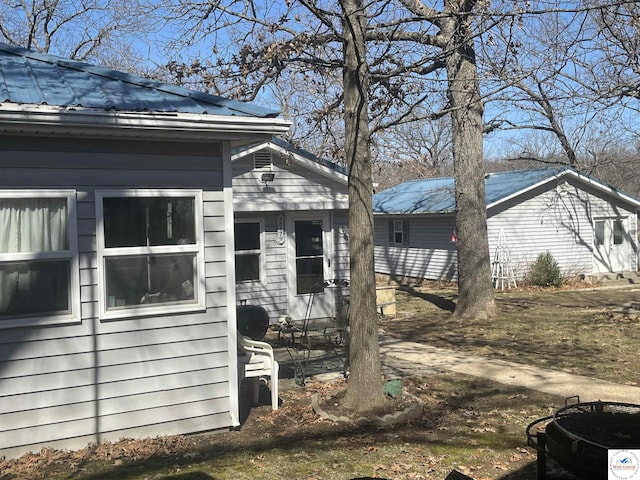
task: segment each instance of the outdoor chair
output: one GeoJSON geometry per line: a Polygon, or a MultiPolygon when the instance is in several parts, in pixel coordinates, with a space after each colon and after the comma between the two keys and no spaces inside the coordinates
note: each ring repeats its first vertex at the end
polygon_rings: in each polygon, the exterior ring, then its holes
{"type": "Polygon", "coordinates": [[[278,410],[278,385],[279,363],[275,360],[272,347],[268,343],[259,341],[253,340],[238,333],[239,356],[238,354],[239,385],[246,377],[252,380],[252,400],[254,405],[258,403],[259,397],[259,385],[261,377],[270,377],[271,381],[271,401],[273,410],[278,410]]]}

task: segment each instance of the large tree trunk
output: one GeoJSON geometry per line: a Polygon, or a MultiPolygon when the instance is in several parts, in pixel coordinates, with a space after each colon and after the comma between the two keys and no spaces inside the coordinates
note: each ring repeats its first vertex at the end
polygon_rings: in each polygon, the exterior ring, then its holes
{"type": "Polygon", "coordinates": [[[341,4],[344,12],[344,67],[343,74],[345,117],[345,152],[349,170],[348,188],[349,192],[350,258],[351,279],[350,300],[350,374],[347,392],[342,405],[354,410],[363,412],[384,405],[384,395],[382,391],[377,318],[375,303],[375,275],[374,264],[371,160],[369,144],[368,91],[368,67],[366,61],[366,49],[364,37],[366,22],[361,0],[343,0],[341,4]]]}
{"type": "Polygon", "coordinates": [[[458,266],[458,301],[455,312],[455,316],[481,319],[492,318],[497,314],[490,268],[490,256],[488,247],[484,168],[483,161],[483,106],[480,94],[475,54],[471,31],[471,13],[474,3],[467,0],[446,0],[445,11],[448,15],[442,26],[442,32],[447,40],[446,68],[448,79],[448,96],[452,113],[452,137],[454,164],[458,266]]]}

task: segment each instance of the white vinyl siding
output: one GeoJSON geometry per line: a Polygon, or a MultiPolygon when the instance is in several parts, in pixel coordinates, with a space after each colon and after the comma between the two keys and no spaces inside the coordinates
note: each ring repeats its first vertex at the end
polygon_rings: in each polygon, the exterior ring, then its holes
{"type": "Polygon", "coordinates": [[[271,170],[275,175],[274,181],[265,186],[261,179],[261,171],[254,170],[254,154],[250,154],[233,161],[233,195],[235,222],[262,219],[264,228],[264,274],[262,284],[250,282],[236,284],[236,301],[262,305],[268,312],[272,323],[276,322],[280,316],[287,315],[289,310],[287,283],[287,243],[289,234],[285,225],[285,216],[292,211],[318,211],[327,210],[331,212],[333,250],[330,254],[332,275],[341,278],[349,278],[348,227],[348,200],[347,185],[310,168],[299,164],[277,153],[264,152],[273,160],[271,170]]]}
{"type": "MultiPolygon", "coordinates": [[[[560,266],[563,275],[591,274],[593,270],[595,228],[594,219],[598,217],[626,217],[631,252],[626,270],[637,270],[638,254],[637,237],[637,221],[635,213],[595,189],[576,181],[572,181],[557,189],[546,185],[521,195],[488,210],[488,233],[490,262],[495,258],[501,230],[504,234],[515,276],[520,279],[524,277],[539,254],[549,251],[560,266]]],[[[389,222],[393,217],[386,215],[375,215],[375,271],[399,279],[407,277],[422,279],[445,280],[457,280],[457,255],[456,244],[450,241],[455,224],[453,216],[433,216],[416,214],[407,217],[411,220],[411,247],[407,248],[391,245],[389,239],[389,222]]]]}

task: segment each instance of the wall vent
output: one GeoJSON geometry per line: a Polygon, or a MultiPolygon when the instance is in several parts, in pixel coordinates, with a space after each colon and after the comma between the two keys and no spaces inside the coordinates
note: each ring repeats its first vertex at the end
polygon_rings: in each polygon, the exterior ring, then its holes
{"type": "Polygon", "coordinates": [[[254,169],[261,170],[270,169],[272,165],[272,156],[270,152],[266,151],[260,151],[254,153],[254,169]]]}

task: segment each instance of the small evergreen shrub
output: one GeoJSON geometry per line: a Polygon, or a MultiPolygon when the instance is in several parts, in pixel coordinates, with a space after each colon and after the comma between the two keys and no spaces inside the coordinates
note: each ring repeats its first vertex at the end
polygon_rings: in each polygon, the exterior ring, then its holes
{"type": "Polygon", "coordinates": [[[529,273],[527,277],[528,282],[532,285],[546,287],[557,287],[561,286],[563,282],[563,278],[558,264],[549,251],[539,254],[535,262],[531,265],[529,273]]]}

